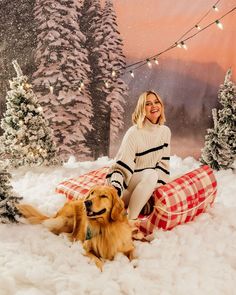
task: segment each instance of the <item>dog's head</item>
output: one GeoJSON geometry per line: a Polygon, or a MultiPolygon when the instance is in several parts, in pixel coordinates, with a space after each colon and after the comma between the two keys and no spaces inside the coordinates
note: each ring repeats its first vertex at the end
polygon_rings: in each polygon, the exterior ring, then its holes
{"type": "Polygon", "coordinates": [[[84,203],[86,208],[87,216],[90,220],[95,220],[101,223],[107,223],[111,221],[115,221],[119,220],[122,221],[124,217],[124,203],[119,197],[114,187],[105,185],[103,186],[96,186],[91,189],[85,199],[84,203]]]}

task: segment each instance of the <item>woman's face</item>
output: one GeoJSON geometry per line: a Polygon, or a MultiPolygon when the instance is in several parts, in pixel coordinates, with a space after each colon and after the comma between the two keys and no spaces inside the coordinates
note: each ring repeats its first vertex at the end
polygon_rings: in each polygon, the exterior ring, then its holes
{"type": "Polygon", "coordinates": [[[159,118],[161,114],[162,105],[161,104],[159,100],[154,94],[151,93],[147,95],[145,106],[146,118],[147,118],[154,124],[156,124],[157,123],[159,118]]]}

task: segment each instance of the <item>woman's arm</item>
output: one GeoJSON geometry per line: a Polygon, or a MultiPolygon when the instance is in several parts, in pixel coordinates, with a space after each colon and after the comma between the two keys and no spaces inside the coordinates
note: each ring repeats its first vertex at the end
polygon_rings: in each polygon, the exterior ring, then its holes
{"type": "Polygon", "coordinates": [[[126,133],[123,139],[119,150],[115,158],[115,162],[111,167],[107,175],[108,183],[114,186],[117,190],[119,195],[121,195],[124,189],[126,189],[133,174],[135,166],[135,159],[136,147],[135,132],[134,127],[131,127],[126,133]]]}
{"type": "Polygon", "coordinates": [[[158,184],[163,185],[161,184],[166,184],[169,180],[170,172],[170,168],[169,164],[170,158],[170,149],[171,133],[170,129],[166,126],[164,127],[166,127],[164,139],[164,144],[166,144],[165,149],[164,147],[162,157],[158,164],[156,168],[158,172],[159,175],[158,180],[158,184]]]}

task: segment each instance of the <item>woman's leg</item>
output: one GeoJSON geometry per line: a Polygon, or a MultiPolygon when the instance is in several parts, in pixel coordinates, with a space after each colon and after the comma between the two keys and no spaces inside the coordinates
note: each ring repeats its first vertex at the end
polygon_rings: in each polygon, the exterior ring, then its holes
{"type": "Polygon", "coordinates": [[[142,172],[134,173],[136,174],[134,180],[132,180],[136,182],[136,185],[133,184],[132,188],[133,188],[129,201],[128,212],[128,218],[131,219],[136,219],[138,216],[143,207],[149,199],[151,196],[154,190],[157,185],[158,175],[157,171],[156,171],[152,169],[147,169],[142,172]]]}

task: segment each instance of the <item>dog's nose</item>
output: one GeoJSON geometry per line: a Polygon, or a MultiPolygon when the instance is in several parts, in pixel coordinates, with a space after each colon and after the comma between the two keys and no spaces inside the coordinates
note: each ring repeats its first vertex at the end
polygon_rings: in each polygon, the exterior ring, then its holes
{"type": "Polygon", "coordinates": [[[87,200],[84,202],[85,204],[86,209],[90,208],[92,204],[92,201],[91,200],[87,200]]]}

